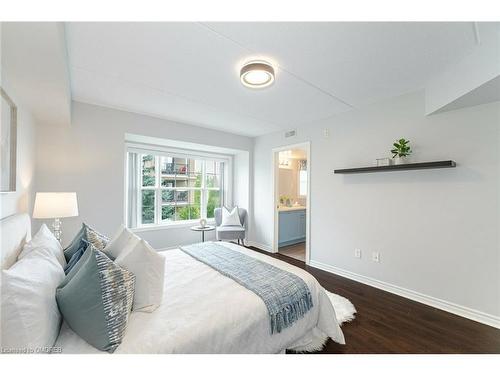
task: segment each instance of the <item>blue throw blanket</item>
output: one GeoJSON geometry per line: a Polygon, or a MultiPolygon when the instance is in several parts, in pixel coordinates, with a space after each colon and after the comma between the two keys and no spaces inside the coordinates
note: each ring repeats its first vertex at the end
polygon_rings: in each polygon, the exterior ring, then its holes
{"type": "Polygon", "coordinates": [[[180,247],[184,252],[211,267],[223,275],[228,277],[255,293],[264,301],[269,313],[271,334],[278,333],[290,326],[305,315],[313,306],[311,293],[307,285],[300,277],[269,264],[219,244],[211,242],[206,242],[180,247]]]}

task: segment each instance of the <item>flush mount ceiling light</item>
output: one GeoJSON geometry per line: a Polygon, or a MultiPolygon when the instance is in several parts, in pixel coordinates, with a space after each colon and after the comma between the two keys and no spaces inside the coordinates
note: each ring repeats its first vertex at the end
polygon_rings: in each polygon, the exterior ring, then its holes
{"type": "Polygon", "coordinates": [[[246,63],[240,70],[240,79],[242,84],[247,87],[254,88],[262,88],[270,86],[274,82],[275,74],[273,66],[269,63],[265,61],[259,60],[255,60],[246,63]]]}

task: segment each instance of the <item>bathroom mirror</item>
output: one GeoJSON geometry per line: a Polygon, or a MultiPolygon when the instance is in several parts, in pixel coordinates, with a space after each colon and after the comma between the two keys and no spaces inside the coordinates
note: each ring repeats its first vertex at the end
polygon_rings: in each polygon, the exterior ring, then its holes
{"type": "Polygon", "coordinates": [[[16,154],[17,132],[17,108],[11,99],[4,90],[0,87],[0,143],[0,193],[9,192],[14,192],[16,189],[16,154]]]}

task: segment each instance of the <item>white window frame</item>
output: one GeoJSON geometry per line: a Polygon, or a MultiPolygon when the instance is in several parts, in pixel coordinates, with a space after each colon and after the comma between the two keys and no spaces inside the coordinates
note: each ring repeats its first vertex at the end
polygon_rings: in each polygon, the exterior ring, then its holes
{"type": "MultiPolygon", "coordinates": [[[[137,215],[136,220],[137,226],[133,229],[137,231],[158,228],[191,226],[196,223],[202,218],[206,218],[208,197],[208,190],[218,190],[222,191],[222,200],[221,205],[230,207],[232,199],[232,157],[228,155],[190,151],[192,150],[173,149],[153,146],[150,148],[135,147],[134,145],[127,147],[127,152],[134,152],[138,154],[137,161],[137,174],[138,187],[136,192],[137,196],[137,215]],[[161,157],[168,157],[209,161],[224,162],[223,186],[219,188],[206,188],[206,164],[203,162],[202,177],[202,188],[197,188],[183,187],[178,190],[201,190],[201,206],[200,219],[185,220],[173,221],[161,220],[162,203],[161,192],[166,189],[161,187],[161,167],[160,163],[161,157]],[[142,224],[142,190],[155,190],[155,210],[154,223],[142,224]],[[155,158],[155,186],[147,187],[142,187],[142,155],[153,155],[155,158]]],[[[210,217],[207,222],[213,224],[216,220],[210,217]]],[[[127,185],[129,180],[127,175],[126,183],[127,185]]]]}

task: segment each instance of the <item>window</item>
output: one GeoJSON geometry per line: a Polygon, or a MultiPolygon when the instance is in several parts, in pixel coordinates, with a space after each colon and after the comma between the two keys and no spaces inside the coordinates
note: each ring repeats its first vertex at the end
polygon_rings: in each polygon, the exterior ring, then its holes
{"type": "Polygon", "coordinates": [[[307,170],[300,170],[299,173],[299,196],[307,196],[307,170]]]}
{"type": "Polygon", "coordinates": [[[203,218],[209,219],[214,218],[214,208],[223,206],[224,196],[224,172],[227,161],[193,156],[182,156],[163,154],[159,155],[142,153],[136,153],[132,159],[129,151],[129,162],[136,163],[138,176],[137,190],[132,188],[133,182],[129,176],[129,194],[133,196],[135,190],[137,195],[137,199],[129,199],[129,207],[136,207],[136,211],[130,208],[128,213],[129,219],[133,210],[137,216],[135,224],[128,223],[130,227],[168,224],[178,222],[186,222],[203,218]]]}

